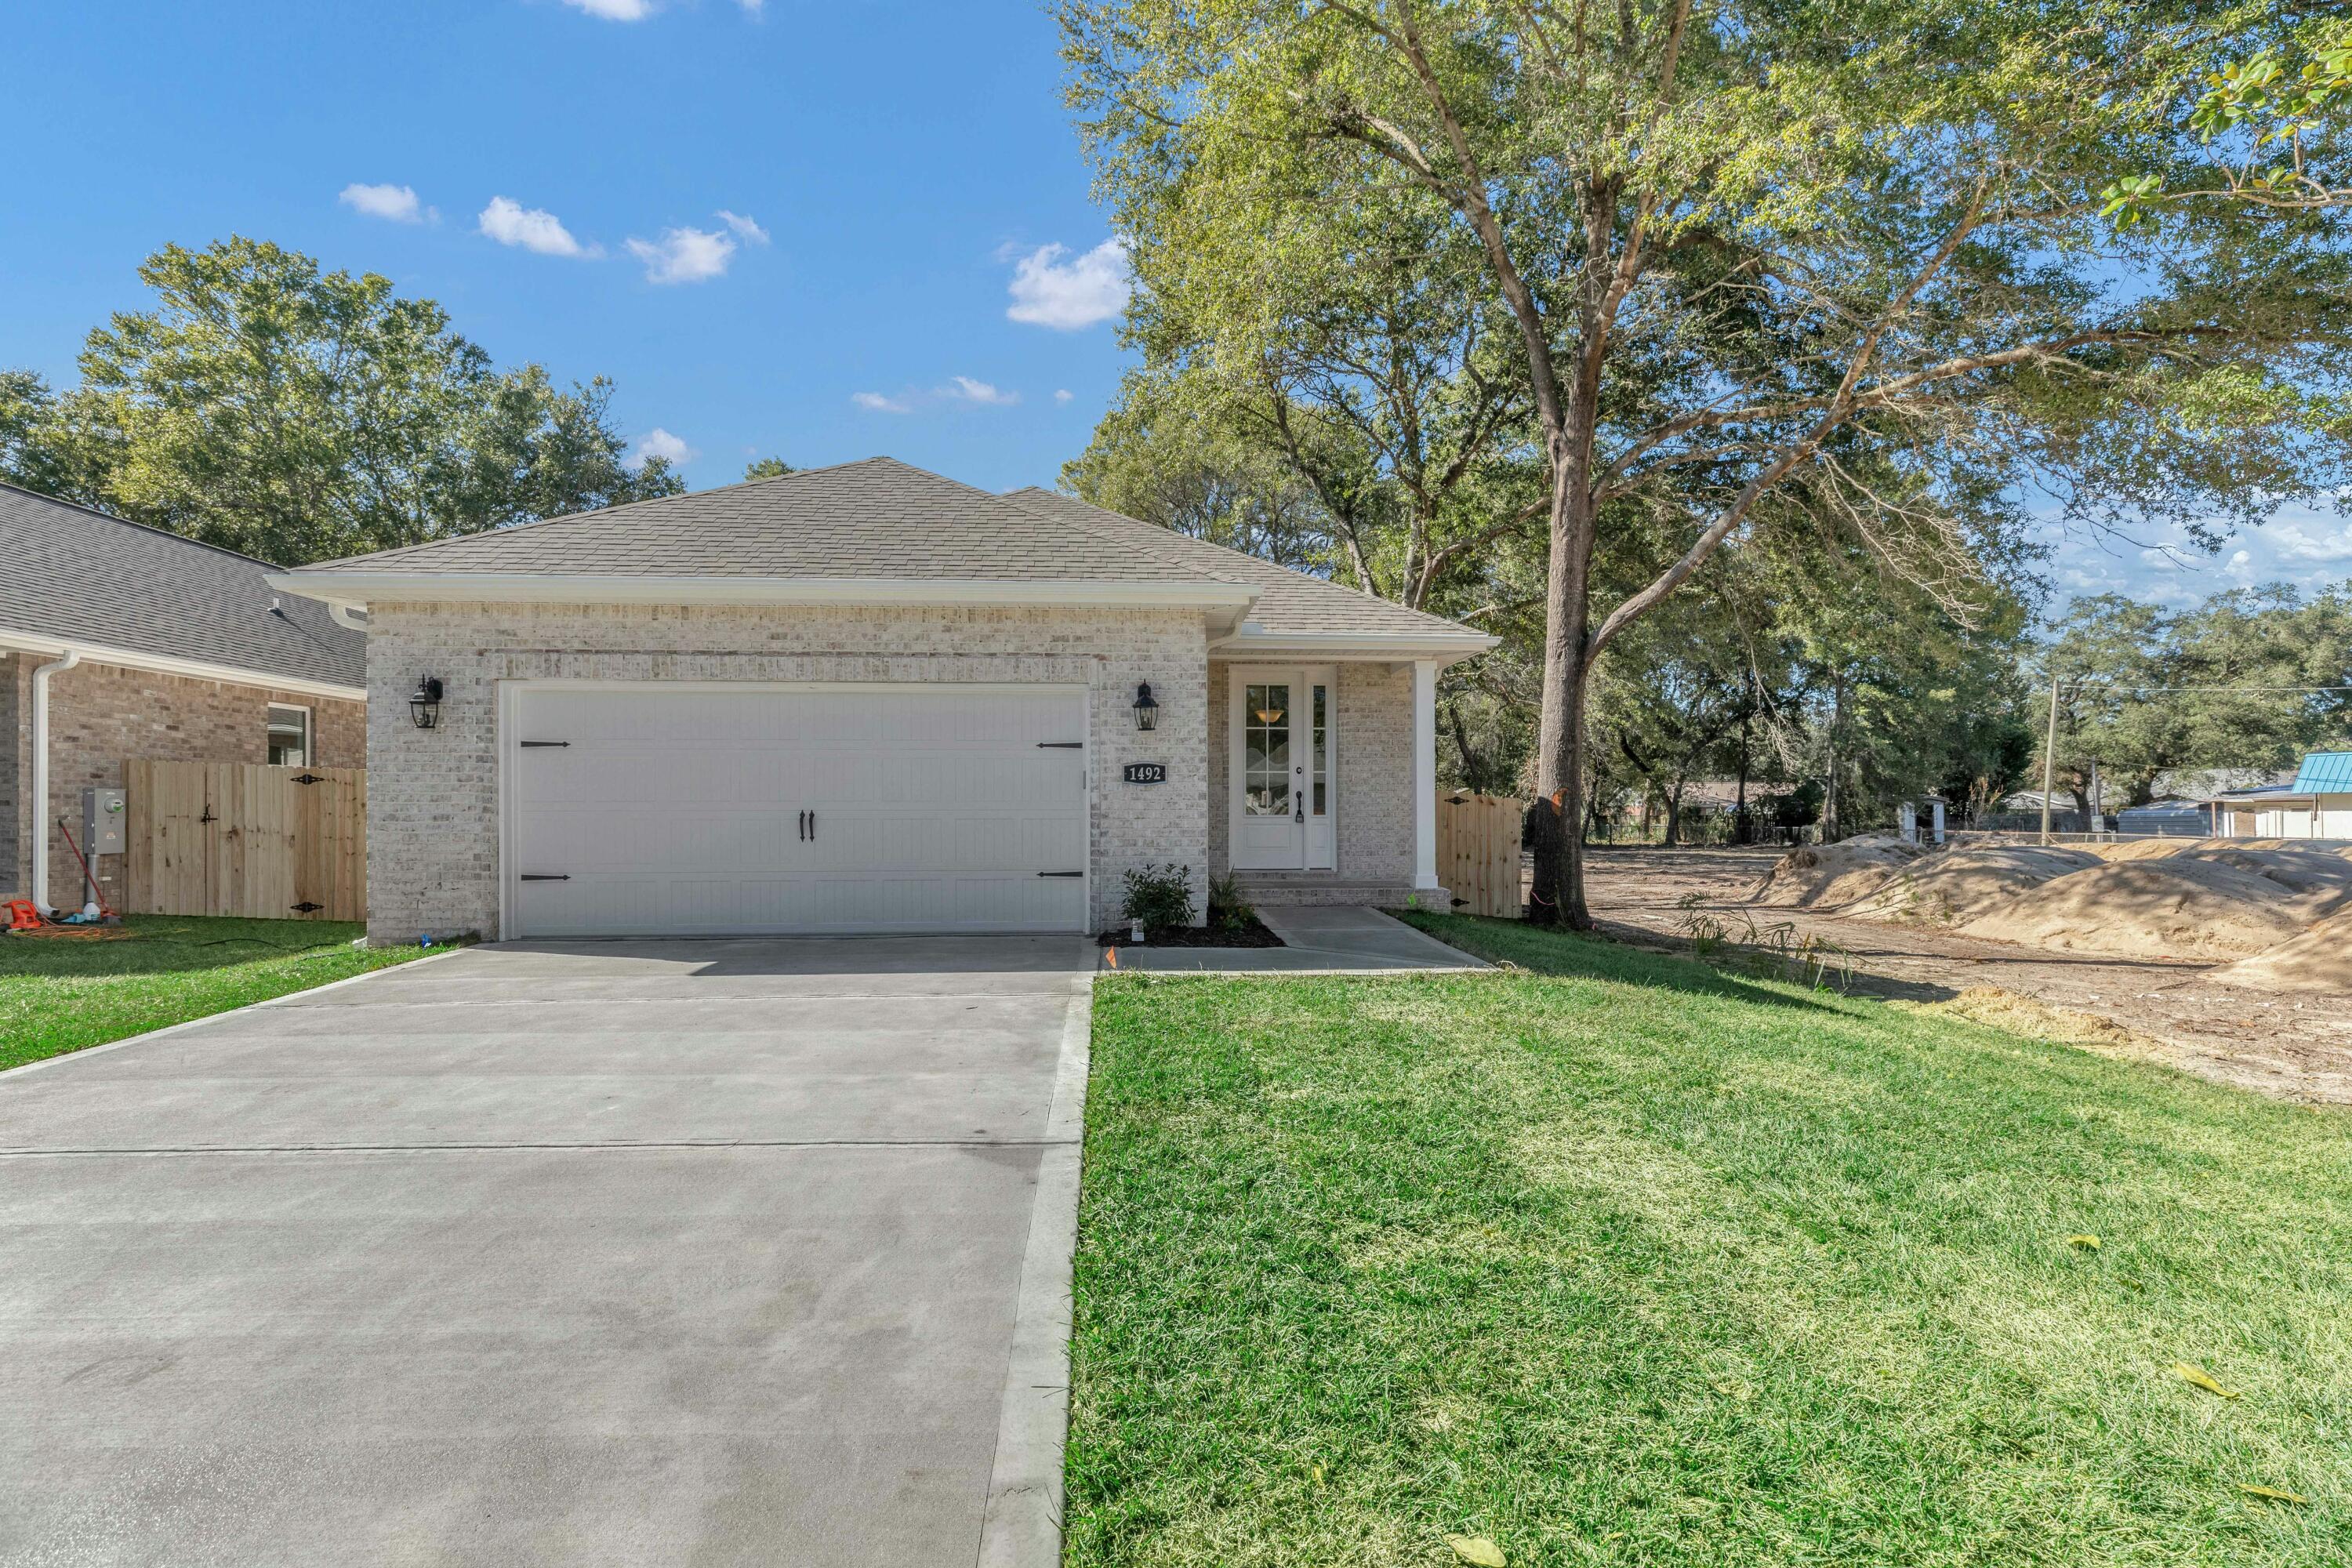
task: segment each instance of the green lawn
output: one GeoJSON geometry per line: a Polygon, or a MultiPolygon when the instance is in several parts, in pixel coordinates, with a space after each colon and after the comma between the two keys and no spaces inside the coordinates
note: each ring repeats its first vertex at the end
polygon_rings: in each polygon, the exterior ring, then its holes
{"type": "Polygon", "coordinates": [[[424,951],[416,947],[362,949],[350,945],[365,929],[359,923],[131,915],[125,924],[135,935],[129,940],[99,941],[0,936],[0,1069],[51,1057],[414,959],[424,951]]]}
{"type": "Polygon", "coordinates": [[[1389,979],[1119,976],[1097,986],[1078,1251],[1066,1557],[1069,1564],[1454,1564],[1447,1534],[1491,1537],[1516,1564],[2341,1564],[2352,1561],[2352,1120],[1970,1025],[1501,922],[1430,916],[1415,924],[1528,973],[1389,979]],[[2170,1369],[2194,1363],[2242,1397],[2204,1393],[2170,1369]],[[2308,1502],[2263,1500],[2242,1486],[2292,1490],[2308,1502]]]}

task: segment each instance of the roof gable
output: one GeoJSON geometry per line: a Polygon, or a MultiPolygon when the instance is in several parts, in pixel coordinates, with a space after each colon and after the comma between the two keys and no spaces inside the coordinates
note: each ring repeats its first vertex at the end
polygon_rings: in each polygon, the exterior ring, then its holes
{"type": "Polygon", "coordinates": [[[488,574],[788,579],[1037,582],[1194,582],[1201,578],[1171,562],[886,457],[647,500],[299,568],[289,576],[330,573],[488,574]]]}
{"type": "Polygon", "coordinates": [[[278,580],[294,591],[354,603],[405,597],[602,598],[854,602],[887,588],[889,599],[925,602],[1057,602],[1080,594],[1114,603],[1179,603],[1217,607],[1228,619],[1217,635],[1237,647],[1465,655],[1491,644],[1482,633],[1303,574],[1039,489],[997,496],[884,457],[298,567],[278,580]]]}
{"type": "Polygon", "coordinates": [[[324,606],[298,597],[280,601],[265,578],[276,568],[249,557],[0,482],[0,623],[1,631],[249,672],[263,685],[271,679],[357,689],[364,686],[364,638],[331,622],[324,606]]]}

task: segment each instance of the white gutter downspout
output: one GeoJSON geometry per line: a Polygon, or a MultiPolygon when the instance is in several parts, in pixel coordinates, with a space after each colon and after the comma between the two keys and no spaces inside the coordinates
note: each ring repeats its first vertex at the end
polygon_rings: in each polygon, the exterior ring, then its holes
{"type": "Polygon", "coordinates": [[[30,898],[45,917],[54,915],[55,908],[48,902],[48,721],[47,681],[53,674],[77,667],[82,658],[79,650],[67,650],[60,658],[36,667],[32,672],[30,729],[31,773],[29,795],[33,809],[30,898]]]}

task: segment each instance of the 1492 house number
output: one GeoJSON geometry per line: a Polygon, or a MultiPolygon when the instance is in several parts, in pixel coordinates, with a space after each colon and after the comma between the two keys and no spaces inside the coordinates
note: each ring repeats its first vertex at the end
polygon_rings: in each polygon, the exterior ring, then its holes
{"type": "Polygon", "coordinates": [[[1123,781],[1131,784],[1157,784],[1165,782],[1167,775],[1166,764],[1158,763],[1134,763],[1124,765],[1123,781]]]}

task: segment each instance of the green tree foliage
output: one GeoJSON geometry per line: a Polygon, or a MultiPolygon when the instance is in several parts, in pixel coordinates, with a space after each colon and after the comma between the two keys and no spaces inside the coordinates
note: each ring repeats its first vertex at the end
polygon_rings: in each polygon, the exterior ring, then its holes
{"type": "MultiPolygon", "coordinates": [[[[2053,782],[2089,810],[2091,763],[2098,763],[2106,807],[2149,801],[2158,775],[2168,769],[2243,770],[2250,776],[2294,768],[2305,751],[2352,746],[2352,691],[2304,689],[2352,686],[2352,591],[2335,588],[2306,599],[2288,584],[2222,592],[2191,608],[2170,612],[2114,595],[2077,600],[2052,627],[2032,665],[2044,706],[2053,673],[2061,692],[2053,782]]],[[[2032,776],[2040,778],[2042,727],[2037,722],[2032,776]]]]}
{"type": "Polygon", "coordinates": [[[1096,505],[1297,569],[1328,575],[1339,563],[1339,543],[1330,520],[1306,481],[1262,441],[1253,439],[1240,410],[1201,378],[1130,372],[1118,404],[1098,426],[1088,448],[1062,469],[1062,488],[1096,505]]]}
{"type": "Polygon", "coordinates": [[[58,394],[20,372],[0,380],[0,462],[12,480],[278,563],[290,564],[407,544],[683,489],[682,480],[658,458],[631,468],[607,412],[612,386],[601,379],[564,389],[535,363],[500,374],[431,300],[400,298],[384,277],[324,270],[314,259],[268,243],[235,237],[196,251],[168,245],[142,264],[139,276],[158,296],[153,309],[117,314],[89,334],[80,358],[81,384],[58,394]]]}
{"type": "MultiPolygon", "coordinates": [[[[2214,534],[2346,478],[2336,361],[2352,331],[2343,216],[2333,199],[2291,211],[2222,181],[2121,234],[2102,213],[2118,170],[2210,171],[2233,152],[2191,123],[2209,70],[2252,56],[2277,28],[2274,9],[2093,0],[2055,26],[2044,6],[1877,0],[1854,7],[1653,0],[1610,8],[1525,0],[1064,0],[1059,9],[1076,104],[1148,293],[1176,292],[1227,374],[1304,333],[1349,276],[1381,269],[1365,237],[1424,231],[1433,280],[1474,257],[1482,305],[1507,322],[1545,484],[1542,694],[1535,784],[1580,797],[1592,661],[1714,558],[1797,515],[1825,520],[1915,584],[1942,584],[2014,551],[2022,484],[2052,487],[2075,521],[2180,521],[2214,534]],[[1624,565],[1661,540],[1672,546],[1646,577],[1624,565]]],[[[1587,924],[1574,853],[1539,869],[1547,906],[1587,924]]]]}
{"type": "Polygon", "coordinates": [[[749,481],[783,477],[798,471],[793,466],[776,457],[767,457],[756,459],[746,466],[743,476],[744,480],[749,481]]]}

